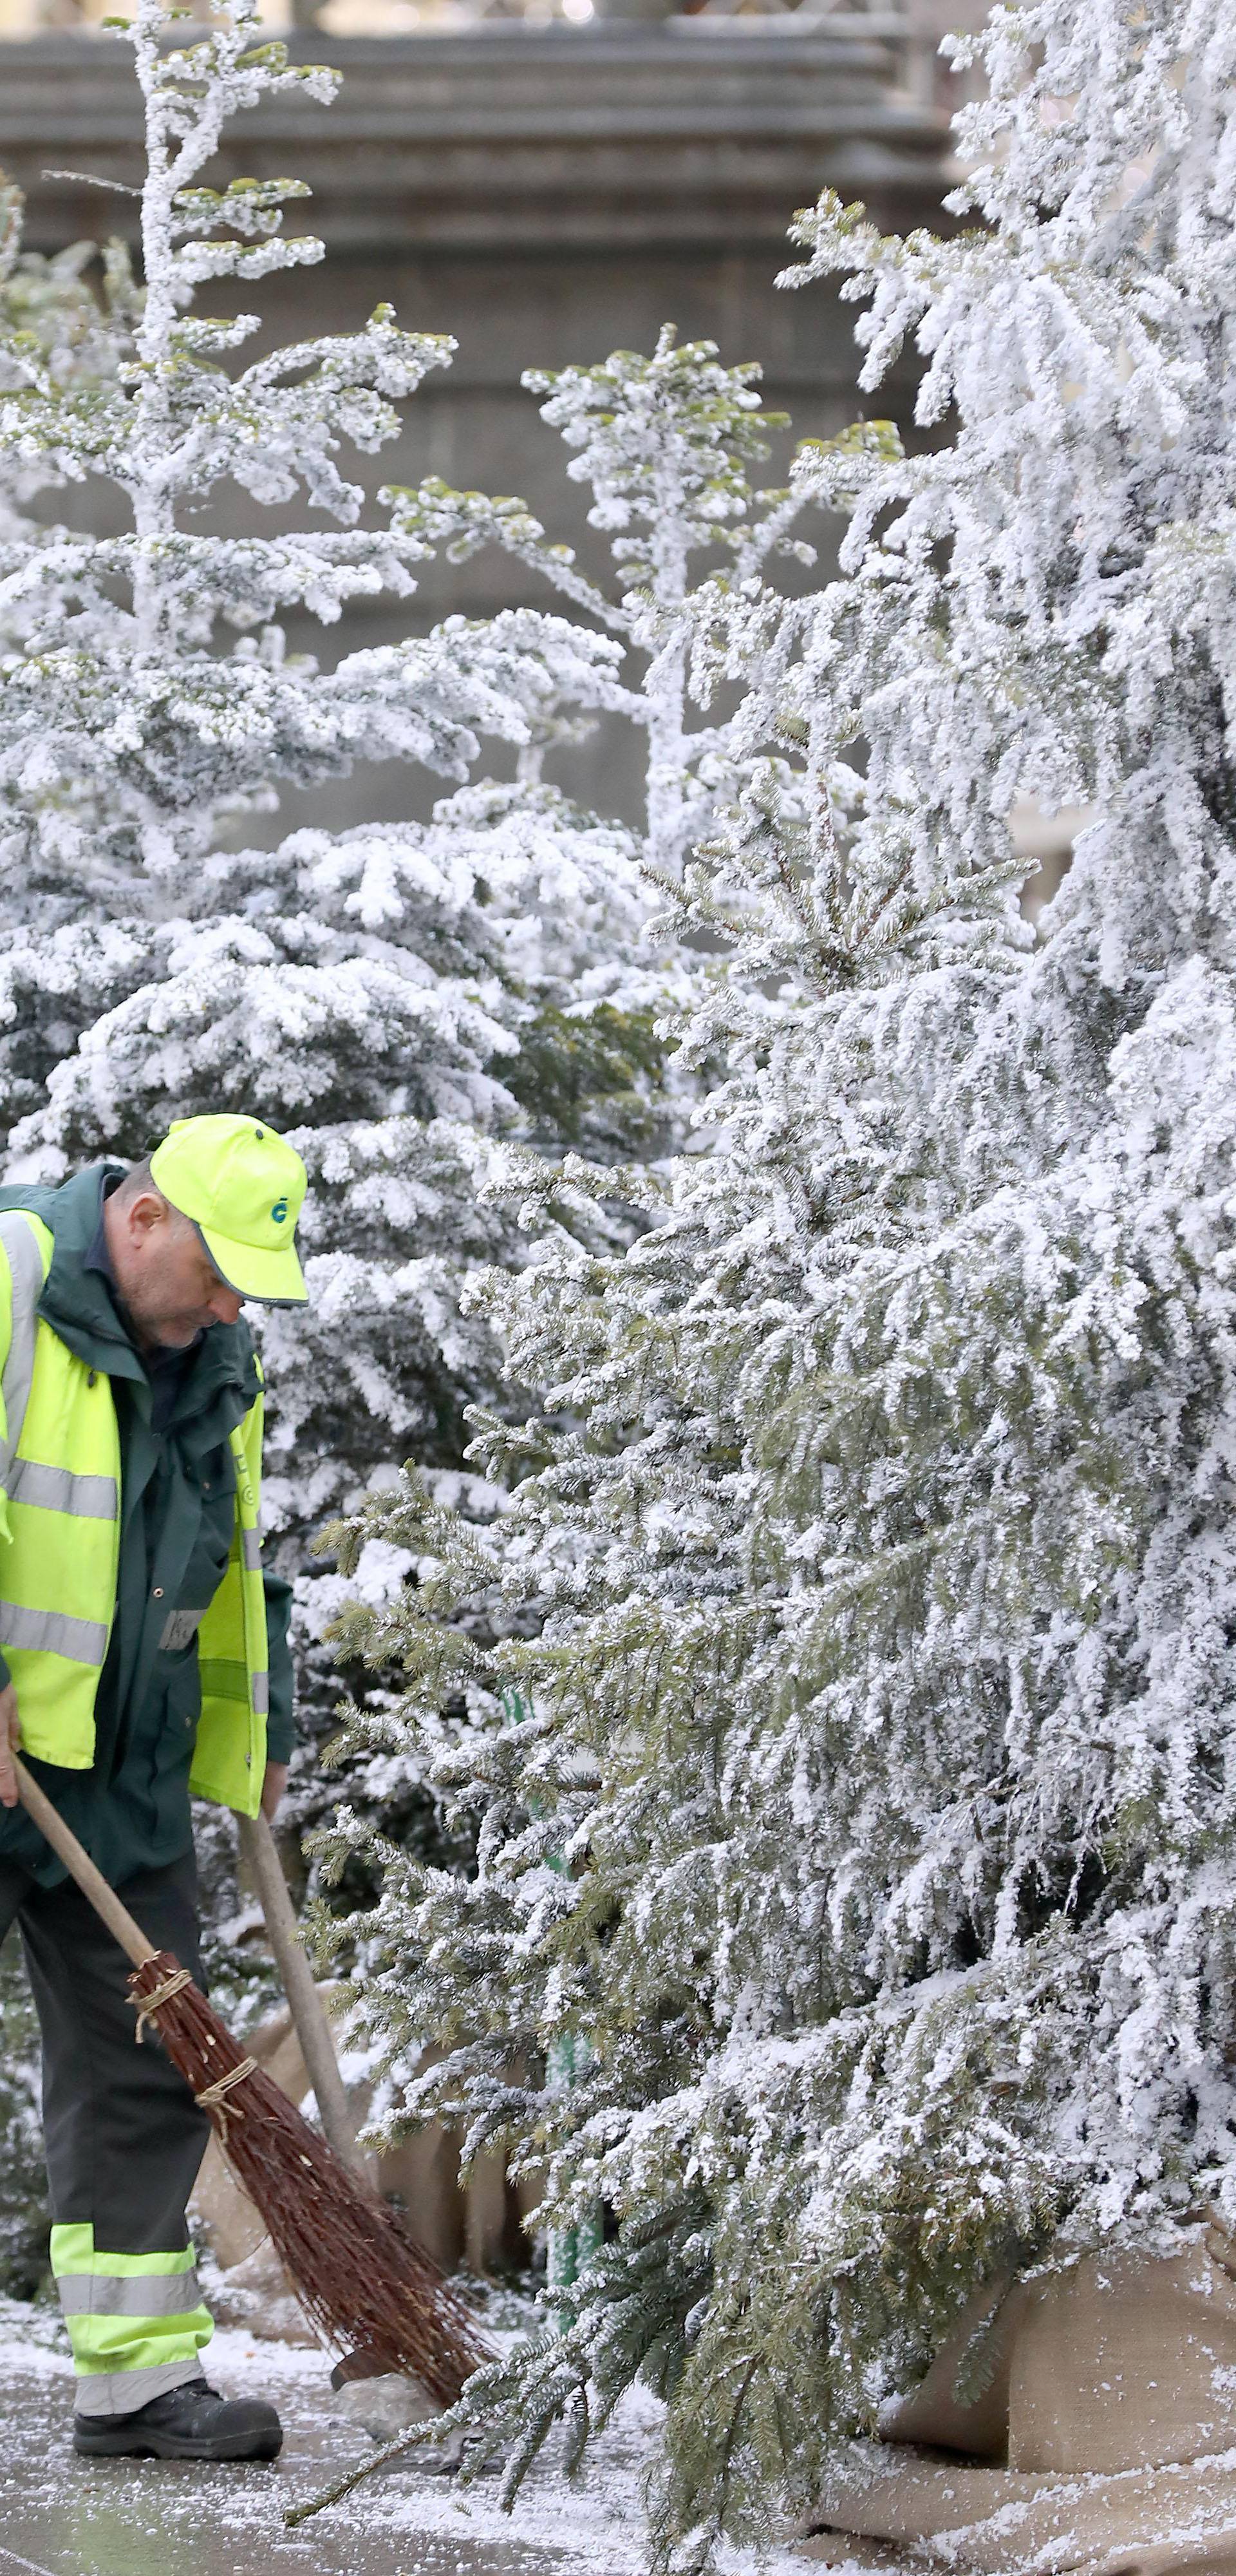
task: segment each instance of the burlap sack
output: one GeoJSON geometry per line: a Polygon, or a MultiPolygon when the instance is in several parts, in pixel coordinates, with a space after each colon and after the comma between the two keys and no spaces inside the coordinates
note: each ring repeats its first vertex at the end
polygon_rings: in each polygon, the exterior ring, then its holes
{"type": "Polygon", "coordinates": [[[801,2552],[838,2573],[855,2568],[903,2571],[947,2568],[962,2576],[1236,2576],[1236,2456],[1108,2478],[1069,2479],[992,2469],[944,2468],[924,2455],[896,2460],[887,2451],[873,2467],[872,2483],[829,2501],[829,2527],[799,2543],[801,2552]]]}
{"type": "MultiPolygon", "coordinates": [[[[508,2182],[503,2156],[494,2153],[476,2158],[466,2185],[460,2181],[459,2139],[436,2122],[386,2154],[370,2158],[370,2171],[382,2192],[397,2199],[419,2244],[444,2271],[451,2272],[462,2261],[479,2274],[527,2257],[521,2220],[535,2208],[536,2194],[518,2194],[508,2182]]],[[[211,2137],[190,2205],[190,2217],[206,2238],[224,2273],[258,2256],[268,2242],[264,2223],[234,2178],[216,2139],[211,2137]]],[[[312,2087],[289,2011],[282,2007],[245,2034],[245,2048],[299,2106],[312,2087]]],[[[358,2116],[363,2118],[370,2096],[364,2087],[352,2097],[358,2116]]],[[[328,2002],[339,1989],[329,1981],[320,1988],[328,2002]]],[[[421,2065],[433,2063],[438,2052],[426,2052],[421,2065]]]]}
{"type": "Polygon", "coordinates": [[[946,2565],[997,2576],[999,2571],[1086,2571],[1086,2576],[1236,2576],[1236,2290],[1227,2240],[1214,2233],[1167,2259],[1128,2255],[1087,2259],[1065,2272],[1013,2288],[999,2305],[984,2341],[989,2383],[968,2406],[955,2393],[958,2366],[992,2302],[976,2300],[915,2396],[890,2416],[884,2445],[855,2446],[851,2470],[824,2497],[803,2545],[824,2564],[896,2568],[946,2565]],[[941,2450],[966,2456],[941,2461],[941,2450]]]}

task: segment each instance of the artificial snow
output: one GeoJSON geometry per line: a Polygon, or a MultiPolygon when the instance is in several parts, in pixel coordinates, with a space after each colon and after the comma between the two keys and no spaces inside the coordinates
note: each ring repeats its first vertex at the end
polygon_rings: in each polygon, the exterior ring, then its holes
{"type": "MultiPolygon", "coordinates": [[[[14,2554],[50,2576],[274,2576],[409,2576],[413,2567],[441,2576],[536,2576],[553,2567],[570,2576],[639,2576],[648,2565],[641,2491],[657,2433],[661,2408],[639,2389],[628,2394],[579,2481],[570,2484],[548,2459],[531,2473],[510,2517],[500,2509],[492,2476],[466,2487],[417,2463],[389,2467],[316,2519],[289,2532],[282,2517],[378,2447],[333,2412],[327,2361],[320,2353],[255,2342],[241,2331],[218,2330],[205,2358],[211,2380],[227,2393],[261,2395],[277,2405],[288,2432],[284,2452],[275,2469],[148,2462],[79,2462],[67,2451],[74,2375],[50,2312],[0,2305],[0,2576],[9,2576],[14,2554]]],[[[755,2559],[746,2553],[727,2552],[726,2576],[756,2576],[755,2559]]],[[[775,2550],[768,2576],[786,2575],[802,2561],[775,2550]]]]}

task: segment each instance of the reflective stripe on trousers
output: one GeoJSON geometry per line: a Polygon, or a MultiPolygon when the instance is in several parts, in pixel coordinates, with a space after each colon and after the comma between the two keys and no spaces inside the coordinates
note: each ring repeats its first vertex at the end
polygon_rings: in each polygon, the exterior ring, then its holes
{"type": "Polygon", "coordinates": [[[143,2254],[96,2251],[91,2224],[55,2225],[51,2232],[51,2258],[78,2377],[76,2408],[81,2415],[114,2416],[133,2412],[158,2395],[199,2375],[198,2355],[213,2333],[213,2322],[201,2299],[192,2250],[143,2254]]]}

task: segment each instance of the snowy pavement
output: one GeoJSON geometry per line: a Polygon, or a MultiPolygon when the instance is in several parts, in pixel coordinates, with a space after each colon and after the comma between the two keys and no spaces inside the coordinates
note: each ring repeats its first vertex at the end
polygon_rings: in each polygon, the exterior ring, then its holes
{"type": "MultiPolygon", "coordinates": [[[[228,2393],[260,2392],[276,2402],[286,2425],[285,2449],[274,2467],[79,2461],[68,2451],[73,2375],[49,2322],[32,2333],[13,2329],[14,2308],[6,2306],[0,2330],[4,2396],[0,2412],[0,2576],[399,2576],[617,2576],[641,2576],[646,2566],[641,2489],[651,2446],[654,2401],[631,2400],[583,2482],[570,2487],[551,2465],[533,2471],[510,2518],[501,2511],[491,2479],[465,2488],[413,2461],[388,2468],[308,2524],[287,2530],[284,2513],[376,2449],[366,2434],[332,2417],[326,2364],[318,2353],[256,2342],[243,2332],[219,2331],[207,2355],[211,2379],[228,2393]]],[[[804,2576],[807,2562],[777,2551],[771,2568],[804,2576]]],[[[742,2576],[740,2557],[726,2555],[731,2576],[742,2576]]]]}

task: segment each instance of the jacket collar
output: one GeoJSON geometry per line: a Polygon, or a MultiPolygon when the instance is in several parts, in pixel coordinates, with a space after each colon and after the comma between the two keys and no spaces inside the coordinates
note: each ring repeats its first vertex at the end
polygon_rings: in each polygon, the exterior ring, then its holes
{"type": "MultiPolygon", "coordinates": [[[[89,1167],[56,1188],[12,1187],[0,1191],[0,1207],[24,1209],[39,1217],[53,1233],[53,1255],[38,1310],[59,1338],[87,1364],[105,1375],[130,1379],[148,1396],[148,1374],[101,1271],[83,1266],[99,1229],[106,1183],[123,1176],[124,1166],[110,1162],[89,1167]]],[[[178,1423],[202,1412],[225,1387],[235,1389],[237,1420],[260,1391],[249,1328],[242,1323],[210,1327],[187,1367],[173,1417],[178,1423]]]]}

